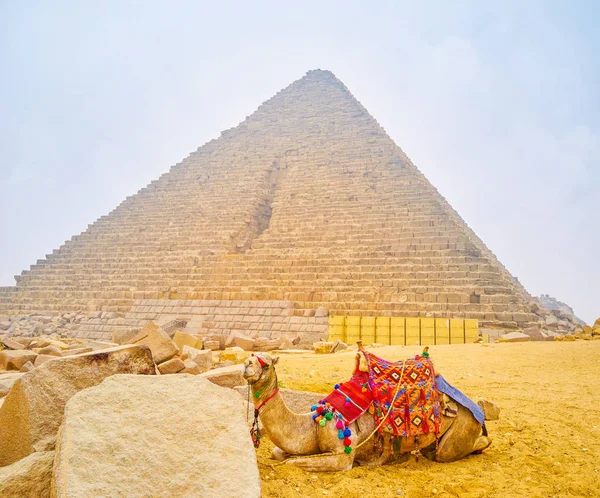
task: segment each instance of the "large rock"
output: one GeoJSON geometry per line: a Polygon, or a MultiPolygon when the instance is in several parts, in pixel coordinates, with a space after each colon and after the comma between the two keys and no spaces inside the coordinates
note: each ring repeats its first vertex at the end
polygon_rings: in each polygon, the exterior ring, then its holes
{"type": "Polygon", "coordinates": [[[120,344],[125,344],[138,334],[141,331],[138,329],[117,329],[112,332],[112,336],[111,338],[113,343],[120,344]]]}
{"type": "Polygon", "coordinates": [[[227,361],[231,361],[234,363],[243,363],[249,356],[251,354],[240,347],[234,346],[235,347],[227,348],[221,352],[218,360],[222,362],[227,361]]]}
{"type": "Polygon", "coordinates": [[[97,386],[78,393],[67,402],[63,424],[58,436],[51,496],[74,498],[100,496],[121,496],[131,498],[154,497],[252,498],[261,496],[260,482],[255,453],[245,421],[243,403],[235,392],[216,386],[198,376],[185,375],[150,377],[126,375],[115,375],[97,386]]]}
{"type": "Polygon", "coordinates": [[[193,347],[197,349],[202,349],[202,338],[180,331],[176,331],[173,337],[173,341],[180,351],[183,351],[183,347],[187,345],[188,346],[193,347]]]}
{"type": "Polygon", "coordinates": [[[477,403],[481,408],[485,415],[485,420],[498,420],[500,417],[500,408],[495,404],[489,401],[483,399],[479,399],[477,403]]]}
{"type": "Polygon", "coordinates": [[[17,341],[9,337],[3,337],[0,341],[6,348],[13,350],[23,350],[27,348],[24,345],[17,341]]]}
{"type": "Polygon", "coordinates": [[[65,404],[76,392],[98,384],[107,377],[118,373],[155,374],[155,368],[150,350],[144,346],[129,345],[77,356],[58,358],[45,363],[18,379],[13,386],[0,410],[0,426],[2,430],[2,440],[0,446],[0,466],[8,465],[36,451],[44,449],[52,449],[52,443],[61,421],[65,404]]]}
{"type": "Polygon", "coordinates": [[[16,381],[24,375],[23,373],[8,373],[0,375],[0,398],[6,396],[16,381]]]}
{"type": "Polygon", "coordinates": [[[44,452],[36,452],[8,466],[0,468],[0,497],[5,498],[46,498],[50,497],[50,491],[55,451],[46,451],[44,452]]]}
{"type": "Polygon", "coordinates": [[[199,377],[208,379],[208,380],[217,385],[222,387],[233,388],[240,386],[247,385],[247,383],[243,376],[243,365],[234,365],[225,367],[213,369],[200,375],[199,377]]]}
{"type": "Polygon", "coordinates": [[[175,357],[162,363],[158,365],[158,369],[161,375],[165,375],[170,374],[174,374],[184,369],[185,365],[183,361],[179,357],[175,357]]]}
{"type": "Polygon", "coordinates": [[[151,321],[149,321],[138,334],[128,341],[129,344],[140,344],[148,346],[152,352],[153,357],[156,364],[160,364],[170,359],[180,352],[175,344],[163,330],[151,321]]]}
{"type": "Polygon", "coordinates": [[[36,352],[25,350],[12,350],[8,349],[6,350],[0,351],[0,369],[21,371],[20,370],[28,361],[34,362],[37,356],[36,352]]]}
{"type": "Polygon", "coordinates": [[[312,347],[316,354],[328,354],[332,352],[332,348],[335,344],[332,342],[320,341],[322,342],[317,342],[312,345],[312,347]]]}
{"type": "Polygon", "coordinates": [[[532,340],[537,341],[542,341],[546,340],[548,336],[539,328],[537,327],[529,327],[524,330],[523,333],[529,336],[532,340]]]}
{"type": "Polygon", "coordinates": [[[529,335],[519,332],[509,332],[511,333],[503,334],[500,338],[502,342],[526,342],[531,340],[531,337],[529,335]]]}
{"type": "Polygon", "coordinates": [[[188,359],[195,362],[199,367],[201,372],[208,371],[212,366],[212,350],[201,350],[187,346],[183,346],[183,356],[188,359]]]}

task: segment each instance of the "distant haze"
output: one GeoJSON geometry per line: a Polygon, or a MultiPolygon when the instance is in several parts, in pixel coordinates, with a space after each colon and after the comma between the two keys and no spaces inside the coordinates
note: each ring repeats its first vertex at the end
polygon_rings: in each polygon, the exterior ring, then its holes
{"type": "Polygon", "coordinates": [[[579,1],[339,2],[165,2],[115,1],[89,2],[4,2],[0,4],[0,150],[1,206],[0,285],[14,285],[13,277],[100,217],[224,129],[235,126],[273,94],[315,67],[333,71],[531,294],[547,293],[572,306],[576,314],[590,323],[600,315],[600,84],[599,29],[600,3],[579,1]]]}

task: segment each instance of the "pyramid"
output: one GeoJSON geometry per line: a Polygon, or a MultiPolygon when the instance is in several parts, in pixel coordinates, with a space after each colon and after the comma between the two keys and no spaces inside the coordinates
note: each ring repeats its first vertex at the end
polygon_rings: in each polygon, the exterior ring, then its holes
{"type": "Polygon", "coordinates": [[[83,310],[96,319],[72,328],[77,335],[106,338],[115,327],[139,326],[149,319],[172,319],[185,315],[198,332],[235,329],[257,331],[264,335],[288,332],[323,333],[327,324],[315,317],[315,310],[327,308],[330,314],[384,316],[477,318],[482,326],[505,328],[525,327],[539,319],[531,312],[529,295],[339,80],[329,71],[313,70],[268,100],[243,122],[203,146],[113,210],[18,277],[16,287],[1,288],[0,315],[46,314],[50,316],[83,310]],[[277,323],[265,323],[264,315],[285,317],[277,323]],[[249,316],[262,316],[261,321],[243,321],[249,316]]]}

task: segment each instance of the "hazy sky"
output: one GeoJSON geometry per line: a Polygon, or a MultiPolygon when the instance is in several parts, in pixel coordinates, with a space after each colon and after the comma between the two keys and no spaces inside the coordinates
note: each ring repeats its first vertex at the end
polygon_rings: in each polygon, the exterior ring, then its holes
{"type": "Polygon", "coordinates": [[[28,267],[184,158],[187,154],[252,113],[259,104],[312,68],[330,69],[340,78],[513,274],[535,295],[546,292],[570,304],[578,315],[590,322],[600,315],[600,52],[600,1],[413,1],[267,2],[131,1],[41,2],[0,0],[0,281],[0,285],[14,285],[13,275],[28,267]]]}

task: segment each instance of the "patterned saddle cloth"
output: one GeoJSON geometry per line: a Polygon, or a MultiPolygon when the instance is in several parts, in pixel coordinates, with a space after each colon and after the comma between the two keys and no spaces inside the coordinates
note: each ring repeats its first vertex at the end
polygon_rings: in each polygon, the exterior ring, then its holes
{"type": "Polygon", "coordinates": [[[398,437],[416,436],[422,434],[439,433],[441,418],[441,405],[440,394],[437,388],[434,367],[430,359],[418,356],[413,359],[397,362],[390,362],[367,351],[361,350],[367,360],[369,380],[369,384],[373,401],[372,409],[377,427],[386,418],[378,432],[382,434],[386,433],[398,437]]]}

